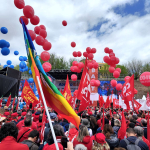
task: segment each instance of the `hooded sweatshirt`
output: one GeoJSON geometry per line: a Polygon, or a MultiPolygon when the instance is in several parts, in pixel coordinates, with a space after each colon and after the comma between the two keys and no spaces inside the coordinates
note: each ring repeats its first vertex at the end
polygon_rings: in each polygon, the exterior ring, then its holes
{"type": "Polygon", "coordinates": [[[69,141],[72,141],[73,138],[77,136],[78,132],[79,131],[75,128],[71,128],[70,130],[65,133],[65,134],[68,138],[69,141]]]}

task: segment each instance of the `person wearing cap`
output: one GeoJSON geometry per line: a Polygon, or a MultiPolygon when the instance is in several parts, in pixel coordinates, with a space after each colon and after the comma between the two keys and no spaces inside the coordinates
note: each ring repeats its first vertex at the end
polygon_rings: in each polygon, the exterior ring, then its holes
{"type": "Polygon", "coordinates": [[[79,129],[79,131],[78,135],[73,141],[73,147],[75,148],[77,144],[83,144],[86,148],[87,146],[87,150],[91,150],[92,148],[92,143],[93,145],[92,139],[89,134],[88,129],[86,126],[82,125],[81,125],[79,129]]]}
{"type": "Polygon", "coordinates": [[[5,118],[6,116],[7,122],[11,122],[10,112],[9,114],[9,112],[5,112],[4,114],[5,118]]]}
{"type": "Polygon", "coordinates": [[[101,133],[99,133],[95,134],[93,137],[92,135],[92,139],[94,143],[94,144],[92,148],[92,150],[103,150],[101,149],[106,150],[110,150],[110,148],[108,144],[105,139],[105,135],[101,133]]]}
{"type": "Polygon", "coordinates": [[[17,112],[11,114],[12,121],[10,122],[14,122],[16,125],[18,121],[17,119],[18,115],[17,112]]]}
{"type": "Polygon", "coordinates": [[[116,134],[118,134],[118,132],[121,126],[121,122],[117,119],[116,120],[115,118],[114,123],[113,129],[116,134]]]}
{"type": "Polygon", "coordinates": [[[21,118],[17,120],[19,121],[16,123],[18,123],[23,120],[24,120],[25,116],[26,116],[26,112],[22,112],[21,114],[21,118]]]}
{"type": "Polygon", "coordinates": [[[33,121],[36,122],[39,120],[39,117],[42,111],[41,108],[38,108],[37,111],[34,116],[33,121]]]}

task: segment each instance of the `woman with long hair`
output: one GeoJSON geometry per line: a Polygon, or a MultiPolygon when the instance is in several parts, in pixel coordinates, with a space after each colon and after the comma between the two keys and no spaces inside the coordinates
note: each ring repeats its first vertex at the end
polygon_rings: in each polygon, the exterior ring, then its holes
{"type": "Polygon", "coordinates": [[[89,135],[88,128],[86,126],[82,125],[81,125],[79,129],[79,131],[78,136],[74,139],[73,144],[74,148],[77,144],[82,144],[86,147],[87,147],[88,150],[92,150],[92,139],[89,135]]]}
{"type": "Polygon", "coordinates": [[[97,119],[93,116],[90,116],[90,127],[92,130],[93,135],[96,134],[98,127],[96,120],[97,119]]]}

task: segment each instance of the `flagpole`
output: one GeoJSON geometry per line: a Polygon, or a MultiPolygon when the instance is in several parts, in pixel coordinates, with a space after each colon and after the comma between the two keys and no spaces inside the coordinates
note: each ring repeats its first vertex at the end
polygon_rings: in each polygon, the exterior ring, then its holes
{"type": "Polygon", "coordinates": [[[38,83],[41,94],[43,101],[46,112],[49,122],[50,127],[52,132],[52,134],[56,148],[56,150],[59,150],[58,144],[56,138],[55,134],[52,123],[50,118],[50,114],[49,114],[46,102],[43,92],[40,82],[39,78],[40,77],[36,76],[38,83]]]}

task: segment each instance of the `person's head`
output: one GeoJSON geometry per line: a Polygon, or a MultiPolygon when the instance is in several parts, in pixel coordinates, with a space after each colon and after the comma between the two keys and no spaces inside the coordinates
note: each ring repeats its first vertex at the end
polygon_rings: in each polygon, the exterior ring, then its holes
{"type": "Polygon", "coordinates": [[[90,116],[90,123],[92,128],[93,128],[97,125],[96,118],[94,116],[90,116]]]}
{"type": "Polygon", "coordinates": [[[30,141],[35,142],[38,140],[39,136],[39,132],[36,130],[34,130],[30,132],[28,136],[28,140],[32,140],[30,141]]]}
{"type": "Polygon", "coordinates": [[[130,124],[129,122],[129,128],[134,128],[135,127],[135,123],[131,122],[130,124]]]}
{"type": "Polygon", "coordinates": [[[117,126],[121,127],[119,126],[121,126],[121,122],[117,119],[114,120],[114,125],[117,126]]]}
{"type": "Polygon", "coordinates": [[[144,131],[142,127],[138,126],[135,126],[134,129],[135,133],[138,138],[142,139],[143,134],[144,136],[144,131]]]}
{"type": "Polygon", "coordinates": [[[76,128],[74,124],[70,123],[69,127],[70,129],[75,128],[76,128]]]}
{"type": "Polygon", "coordinates": [[[114,148],[114,150],[127,150],[125,148],[119,147],[118,148],[114,148]]]}
{"type": "Polygon", "coordinates": [[[117,119],[117,114],[113,114],[113,118],[116,119],[117,119]]]}
{"type": "Polygon", "coordinates": [[[137,114],[137,117],[140,118],[141,118],[141,114],[137,114]]]}
{"type": "Polygon", "coordinates": [[[134,119],[130,119],[130,123],[131,122],[136,124],[136,120],[134,119]]]}
{"type": "Polygon", "coordinates": [[[132,116],[134,120],[137,120],[138,119],[137,115],[134,115],[132,116]]]}
{"type": "Polygon", "coordinates": [[[12,123],[6,123],[1,127],[0,132],[0,141],[1,141],[8,136],[11,136],[15,138],[16,140],[18,135],[18,130],[15,123],[11,122],[12,123]]]}
{"type": "Polygon", "coordinates": [[[86,118],[86,114],[84,112],[82,115],[82,118],[86,118]]]}
{"type": "Polygon", "coordinates": [[[26,117],[27,118],[32,118],[32,111],[31,110],[27,110],[26,117]]]}
{"type": "Polygon", "coordinates": [[[78,144],[76,145],[74,150],[87,150],[87,146],[86,148],[83,144],[78,144]]]}
{"type": "Polygon", "coordinates": [[[81,125],[79,129],[79,132],[77,138],[78,142],[82,142],[84,137],[89,135],[88,128],[86,126],[82,125],[81,125]]]}
{"type": "Polygon", "coordinates": [[[37,110],[38,112],[42,112],[41,108],[38,108],[37,110]]]}
{"type": "Polygon", "coordinates": [[[52,121],[56,121],[55,120],[57,117],[56,113],[50,113],[50,117],[52,121]]]}
{"type": "Polygon", "coordinates": [[[114,132],[114,131],[111,125],[107,124],[104,125],[103,134],[107,137],[105,138],[110,139],[110,135],[115,133],[114,132]]]}
{"type": "Polygon", "coordinates": [[[88,129],[90,127],[90,123],[88,119],[82,119],[81,121],[81,125],[83,125],[87,127],[88,129]]]}
{"type": "Polygon", "coordinates": [[[110,120],[111,120],[110,114],[106,114],[107,119],[110,120]]]}
{"type": "Polygon", "coordinates": [[[24,121],[25,128],[26,127],[31,127],[32,123],[31,119],[30,118],[26,118],[24,121]]]}
{"type": "Polygon", "coordinates": [[[23,109],[26,109],[27,108],[25,104],[23,107],[23,109]]]}
{"type": "Polygon", "coordinates": [[[135,132],[133,128],[127,128],[126,133],[127,137],[134,136],[136,136],[135,132]]]}
{"type": "Polygon", "coordinates": [[[144,127],[147,127],[147,120],[146,119],[142,119],[141,121],[141,125],[144,127]]]}

